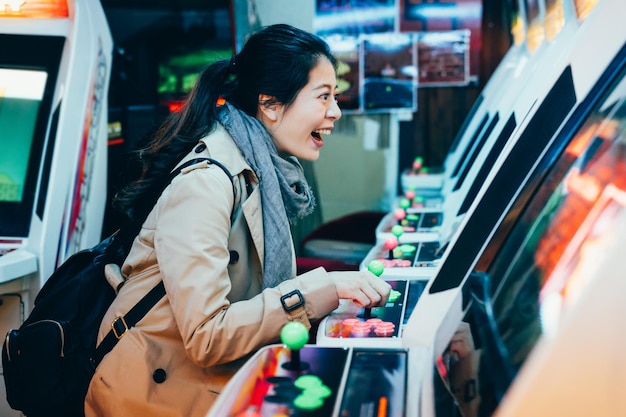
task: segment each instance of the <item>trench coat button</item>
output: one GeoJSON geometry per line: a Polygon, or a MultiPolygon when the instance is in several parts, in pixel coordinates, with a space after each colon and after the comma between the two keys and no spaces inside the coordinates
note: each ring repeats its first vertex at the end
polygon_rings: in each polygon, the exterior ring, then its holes
{"type": "Polygon", "coordinates": [[[200,143],[202,144],[197,145],[195,149],[194,148],[195,153],[199,153],[203,152],[206,148],[206,145],[204,143],[200,143]]]}
{"type": "Polygon", "coordinates": [[[229,264],[233,264],[237,263],[239,259],[239,255],[237,251],[231,250],[230,253],[230,257],[229,264]]]}
{"type": "Polygon", "coordinates": [[[154,381],[155,382],[159,384],[162,383],[166,380],[166,372],[164,369],[160,368],[154,371],[152,377],[154,381]]]}

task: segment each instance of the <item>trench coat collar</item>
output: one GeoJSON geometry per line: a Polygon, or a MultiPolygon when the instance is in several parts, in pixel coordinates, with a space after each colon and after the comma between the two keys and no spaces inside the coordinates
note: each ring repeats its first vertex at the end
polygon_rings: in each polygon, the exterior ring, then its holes
{"type": "MultiPolygon", "coordinates": [[[[255,184],[251,192],[241,204],[243,214],[247,224],[262,267],[264,263],[264,240],[262,214],[262,205],[260,188],[255,185],[259,183],[255,173],[245,159],[231,136],[221,124],[217,123],[214,130],[208,135],[200,140],[205,144],[210,157],[224,164],[235,178],[243,178],[241,174],[245,171],[249,171],[252,175],[252,180],[255,184]]],[[[245,185],[245,180],[241,183],[245,185]]],[[[242,193],[245,186],[242,187],[242,193]]]]}

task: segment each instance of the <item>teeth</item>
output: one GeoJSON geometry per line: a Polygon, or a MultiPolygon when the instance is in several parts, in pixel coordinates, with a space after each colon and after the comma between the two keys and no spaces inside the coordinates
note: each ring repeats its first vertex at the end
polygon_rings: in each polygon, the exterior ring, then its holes
{"type": "Polygon", "coordinates": [[[329,129],[318,129],[320,130],[315,130],[314,132],[325,135],[329,135],[331,134],[331,130],[329,129]]]}

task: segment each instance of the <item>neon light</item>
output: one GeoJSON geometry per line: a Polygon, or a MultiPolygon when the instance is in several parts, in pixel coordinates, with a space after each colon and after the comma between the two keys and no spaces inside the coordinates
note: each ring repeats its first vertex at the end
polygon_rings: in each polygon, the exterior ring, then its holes
{"type": "Polygon", "coordinates": [[[66,0],[3,0],[3,4],[0,8],[0,18],[26,18],[35,19],[58,18],[65,18],[69,17],[68,6],[66,0]]]}
{"type": "Polygon", "coordinates": [[[384,396],[379,398],[378,411],[377,417],[386,417],[387,415],[387,405],[388,401],[386,397],[385,398],[384,396]]]}

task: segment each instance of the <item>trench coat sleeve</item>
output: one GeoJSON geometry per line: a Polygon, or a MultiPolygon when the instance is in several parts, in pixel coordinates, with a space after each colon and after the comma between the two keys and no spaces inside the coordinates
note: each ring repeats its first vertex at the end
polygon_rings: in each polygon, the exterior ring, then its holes
{"type": "MultiPolygon", "coordinates": [[[[265,290],[249,299],[233,302],[229,301],[231,283],[227,268],[230,257],[228,245],[231,209],[234,202],[231,182],[219,168],[212,167],[205,169],[198,169],[176,179],[162,197],[158,209],[154,245],[170,305],[188,357],[199,366],[208,367],[229,362],[242,357],[264,345],[278,341],[281,328],[289,321],[296,319],[310,326],[309,320],[323,317],[339,305],[336,289],[325,270],[321,268],[282,283],[275,288],[265,290]],[[303,315],[293,317],[282,308],[280,297],[298,288],[306,301],[303,315]]],[[[259,278],[250,276],[250,280],[259,278]]]]}

